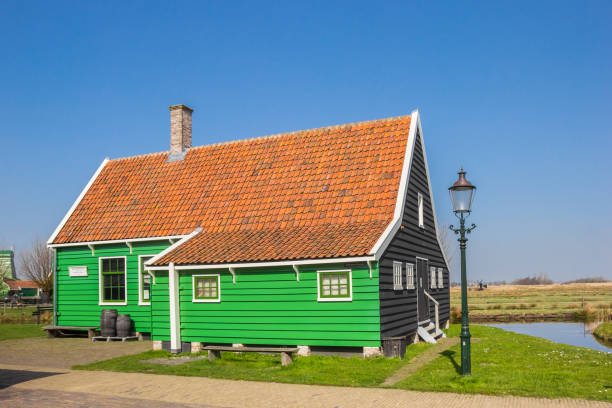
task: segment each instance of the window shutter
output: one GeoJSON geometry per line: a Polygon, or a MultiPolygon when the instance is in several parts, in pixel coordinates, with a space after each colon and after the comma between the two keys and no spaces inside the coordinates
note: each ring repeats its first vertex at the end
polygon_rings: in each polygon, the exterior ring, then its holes
{"type": "Polygon", "coordinates": [[[406,285],[408,289],[414,289],[414,264],[410,263],[406,263],[406,285]]]}
{"type": "Polygon", "coordinates": [[[393,286],[394,290],[399,290],[403,289],[402,280],[402,263],[400,262],[394,261],[393,264],[393,286]]]}
{"type": "Polygon", "coordinates": [[[430,267],[430,277],[431,275],[430,282],[430,287],[433,289],[437,287],[436,282],[436,268],[434,267],[430,267]]]}

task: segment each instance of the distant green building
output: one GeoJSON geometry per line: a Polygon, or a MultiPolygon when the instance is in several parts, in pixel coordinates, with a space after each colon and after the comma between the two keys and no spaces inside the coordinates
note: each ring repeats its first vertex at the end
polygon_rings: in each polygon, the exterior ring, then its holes
{"type": "Polygon", "coordinates": [[[7,295],[9,288],[5,281],[12,279],[16,279],[16,274],[14,262],[14,250],[0,250],[0,297],[4,298],[7,295]]]}

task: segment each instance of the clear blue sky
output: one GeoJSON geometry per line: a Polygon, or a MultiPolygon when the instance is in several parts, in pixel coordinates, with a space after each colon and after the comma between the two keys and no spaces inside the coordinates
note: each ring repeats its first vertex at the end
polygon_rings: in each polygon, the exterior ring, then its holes
{"type": "MultiPolygon", "coordinates": [[[[194,145],[404,114],[420,109],[439,222],[453,223],[447,191],[461,164],[478,188],[472,220],[479,225],[469,241],[469,275],[471,279],[506,280],[542,272],[559,281],[584,276],[612,276],[612,120],[612,3],[608,1],[568,2],[361,2],[216,2],[49,2],[3,1],[0,17],[0,125],[2,198],[0,202],[0,246],[26,247],[35,237],[47,238],[103,159],[168,150],[169,104],[184,103],[194,107],[194,145]]],[[[454,267],[452,279],[459,279],[454,267]]]]}

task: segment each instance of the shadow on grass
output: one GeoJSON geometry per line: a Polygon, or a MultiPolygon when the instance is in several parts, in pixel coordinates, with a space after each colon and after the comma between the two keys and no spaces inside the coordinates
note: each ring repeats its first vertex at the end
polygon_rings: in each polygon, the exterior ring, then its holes
{"type": "Polygon", "coordinates": [[[441,353],[439,353],[443,356],[448,358],[453,365],[457,374],[461,374],[461,368],[460,366],[456,361],[455,357],[456,351],[446,350],[441,353]]]}

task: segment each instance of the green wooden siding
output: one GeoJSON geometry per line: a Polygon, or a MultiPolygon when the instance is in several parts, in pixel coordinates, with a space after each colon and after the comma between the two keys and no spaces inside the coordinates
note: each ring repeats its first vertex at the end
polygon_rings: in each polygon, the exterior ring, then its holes
{"type": "Polygon", "coordinates": [[[94,257],[87,246],[80,247],[63,247],[57,248],[57,295],[58,325],[83,326],[98,326],[100,321],[100,311],[106,308],[115,309],[120,313],[126,313],[130,315],[134,323],[134,330],[140,332],[151,332],[151,306],[139,306],[138,301],[138,255],[156,254],[167,248],[171,244],[166,240],[133,243],[133,253],[130,255],[130,249],[124,244],[100,245],[96,246],[94,257]],[[99,305],[99,257],[126,256],[127,276],[127,306],[99,305]],[[88,272],[88,277],[69,277],[68,266],[87,266],[88,272]]]}
{"type": "MultiPolygon", "coordinates": [[[[223,343],[298,345],[325,346],[380,346],[380,318],[377,265],[373,270],[373,276],[370,280],[368,268],[366,264],[352,268],[352,301],[317,302],[317,270],[348,269],[341,265],[330,265],[314,267],[300,267],[300,281],[296,281],[296,274],[291,267],[236,269],[236,283],[232,283],[232,275],[226,270],[181,271],[179,276],[181,335],[182,341],[223,343]],[[217,303],[193,303],[192,275],[220,273],[221,279],[221,301],[217,303]]],[[[153,339],[158,340],[169,340],[168,275],[158,273],[153,292],[153,339]]]]}
{"type": "Polygon", "coordinates": [[[155,271],[155,283],[152,282],[151,291],[152,295],[151,310],[151,323],[152,327],[151,336],[153,340],[170,341],[170,325],[168,275],[168,271],[155,271]]]}

